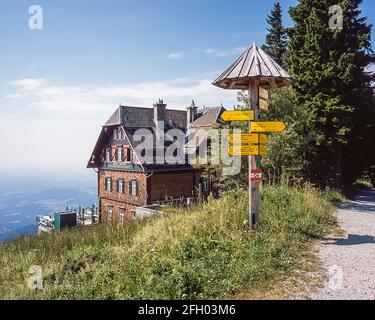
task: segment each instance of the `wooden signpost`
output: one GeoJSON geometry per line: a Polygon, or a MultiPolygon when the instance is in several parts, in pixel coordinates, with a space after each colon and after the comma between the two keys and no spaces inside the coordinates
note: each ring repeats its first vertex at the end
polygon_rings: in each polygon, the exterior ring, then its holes
{"type": "Polygon", "coordinates": [[[269,95],[268,90],[265,89],[261,87],[259,87],[259,98],[262,99],[267,100],[269,99],[269,95]]]}
{"type": "Polygon", "coordinates": [[[269,95],[268,90],[265,89],[261,87],[259,87],[259,108],[263,110],[268,110],[268,103],[269,95]]]}
{"type": "Polygon", "coordinates": [[[259,107],[262,99],[257,94],[258,92],[262,94],[264,98],[267,97],[269,92],[255,89],[258,84],[257,82],[252,81],[249,90],[251,94],[251,104],[257,107],[252,110],[230,111],[224,112],[221,118],[225,121],[249,121],[249,134],[231,134],[229,137],[229,141],[230,145],[228,149],[229,156],[249,156],[249,206],[250,210],[249,217],[250,224],[254,230],[259,222],[259,185],[262,180],[262,170],[257,167],[257,156],[266,156],[267,150],[266,148],[267,138],[266,132],[281,132],[285,130],[286,126],[283,122],[259,122],[259,107]]]}
{"type": "Polygon", "coordinates": [[[232,144],[257,144],[266,145],[267,141],[267,135],[265,134],[232,134],[230,135],[229,136],[229,143],[232,144]]]}
{"type": "Polygon", "coordinates": [[[282,132],[286,127],[284,123],[280,122],[260,122],[260,115],[261,109],[268,110],[268,104],[269,94],[267,88],[275,89],[292,84],[292,80],[291,76],[277,64],[273,60],[270,56],[254,43],[253,45],[246,50],[236,62],[229,66],[213,83],[214,85],[224,89],[237,90],[249,90],[249,100],[250,110],[245,111],[248,116],[238,115],[227,113],[221,118],[225,121],[249,121],[249,133],[240,137],[237,135],[232,135],[229,140],[232,145],[229,151],[240,154],[249,155],[249,225],[254,231],[259,223],[259,184],[262,178],[261,169],[258,168],[259,158],[259,154],[264,155],[266,151],[265,146],[267,139],[264,134],[268,132],[282,132]]]}
{"type": "Polygon", "coordinates": [[[251,132],[255,132],[259,133],[263,132],[282,132],[286,129],[286,125],[282,122],[251,122],[251,132]]]}
{"type": "Polygon", "coordinates": [[[265,110],[267,111],[268,109],[268,101],[261,99],[260,100],[260,109],[265,110]]]}
{"type": "Polygon", "coordinates": [[[232,156],[266,156],[266,146],[260,145],[232,145],[230,146],[229,147],[229,155],[232,156]]]}
{"type": "Polygon", "coordinates": [[[225,111],[222,115],[221,117],[223,121],[253,121],[255,118],[255,112],[252,110],[239,110],[237,111],[225,111]]]}

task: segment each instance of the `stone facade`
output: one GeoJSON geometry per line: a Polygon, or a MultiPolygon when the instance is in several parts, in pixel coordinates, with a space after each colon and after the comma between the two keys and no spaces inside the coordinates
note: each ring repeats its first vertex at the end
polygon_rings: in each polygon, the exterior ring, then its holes
{"type": "Polygon", "coordinates": [[[142,172],[141,173],[135,172],[127,172],[107,170],[99,170],[99,196],[102,198],[109,199],[115,201],[131,204],[137,206],[142,206],[147,204],[147,187],[146,174],[142,172]],[[130,194],[129,182],[135,179],[138,183],[138,195],[134,195],[130,194]],[[116,182],[119,179],[123,179],[124,183],[124,191],[121,193],[117,191],[117,187],[116,182]],[[106,190],[106,178],[112,178],[112,191],[106,190]]]}

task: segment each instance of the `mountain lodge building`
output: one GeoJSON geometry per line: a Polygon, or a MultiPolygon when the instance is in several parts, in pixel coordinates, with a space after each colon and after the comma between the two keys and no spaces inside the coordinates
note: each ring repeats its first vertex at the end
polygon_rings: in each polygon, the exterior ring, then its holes
{"type": "MultiPolygon", "coordinates": [[[[141,143],[135,137],[136,131],[140,129],[146,129],[151,132],[154,140],[171,129],[181,129],[186,135],[189,129],[208,129],[213,127],[216,123],[220,123],[220,115],[226,110],[222,107],[198,109],[194,103],[185,110],[169,110],[161,99],[151,108],[144,108],[124,106],[120,105],[103,127],[87,167],[96,169],[98,176],[98,188],[100,221],[121,224],[134,218],[136,208],[173,200],[184,200],[197,197],[197,191],[202,181],[202,168],[190,166],[187,162],[176,164],[170,164],[157,162],[149,164],[140,162],[141,156],[137,150],[137,145],[141,143]]],[[[155,158],[156,150],[152,150],[155,158]]]]}

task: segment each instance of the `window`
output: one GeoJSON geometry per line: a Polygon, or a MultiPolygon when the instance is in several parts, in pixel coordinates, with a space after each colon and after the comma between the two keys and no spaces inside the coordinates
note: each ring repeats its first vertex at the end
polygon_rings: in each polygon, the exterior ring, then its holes
{"type": "Polygon", "coordinates": [[[123,148],[119,147],[117,148],[116,157],[116,161],[120,161],[120,163],[123,159],[123,148]]]}
{"type": "Polygon", "coordinates": [[[134,210],[132,210],[131,213],[133,219],[135,220],[137,218],[136,211],[134,210]]]}
{"type": "Polygon", "coordinates": [[[118,131],[116,128],[113,132],[113,138],[114,140],[118,140],[118,131]]]}
{"type": "Polygon", "coordinates": [[[117,182],[117,192],[120,193],[124,193],[124,179],[118,179],[117,182]]]}
{"type": "Polygon", "coordinates": [[[128,148],[126,150],[126,161],[128,162],[132,162],[131,157],[131,150],[132,149],[128,148]]]}
{"type": "Polygon", "coordinates": [[[108,177],[107,179],[106,177],[105,186],[106,191],[112,191],[112,178],[108,177]]]}
{"type": "Polygon", "coordinates": [[[138,181],[136,180],[130,180],[129,183],[129,192],[131,195],[138,196],[139,194],[138,185],[138,181]]]}
{"type": "Polygon", "coordinates": [[[120,215],[120,224],[124,224],[125,216],[125,210],[121,208],[119,209],[120,215]]]}
{"type": "Polygon", "coordinates": [[[113,217],[113,208],[112,206],[108,206],[107,208],[108,220],[109,221],[111,222],[113,217]]]}
{"type": "Polygon", "coordinates": [[[119,127],[118,132],[119,139],[123,140],[124,138],[124,132],[121,127],[120,129],[119,127]]]}
{"type": "Polygon", "coordinates": [[[206,180],[204,180],[203,183],[203,191],[208,192],[209,190],[209,182],[206,180]]]}
{"type": "Polygon", "coordinates": [[[105,160],[106,162],[110,162],[111,160],[111,148],[107,148],[105,152],[105,160]]]}

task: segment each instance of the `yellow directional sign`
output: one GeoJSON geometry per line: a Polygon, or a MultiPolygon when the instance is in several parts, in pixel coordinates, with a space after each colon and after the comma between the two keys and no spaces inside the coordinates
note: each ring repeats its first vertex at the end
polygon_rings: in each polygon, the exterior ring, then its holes
{"type": "Polygon", "coordinates": [[[229,150],[228,151],[230,156],[265,156],[267,151],[265,146],[259,145],[242,145],[240,146],[229,146],[229,150]]]}
{"type": "Polygon", "coordinates": [[[253,121],[255,118],[255,111],[253,110],[239,110],[237,111],[225,111],[222,115],[221,117],[223,121],[253,121]]]}
{"type": "Polygon", "coordinates": [[[260,132],[280,132],[284,131],[286,127],[285,123],[281,122],[251,122],[251,132],[257,133],[260,132]]]}
{"type": "Polygon", "coordinates": [[[259,144],[264,145],[267,143],[267,135],[263,134],[232,134],[230,135],[229,136],[229,143],[232,144],[248,144],[255,145],[259,144]]]}
{"type": "Polygon", "coordinates": [[[268,110],[268,101],[263,99],[260,99],[259,101],[259,105],[260,109],[264,110],[268,110]]]}
{"type": "Polygon", "coordinates": [[[261,87],[259,87],[259,97],[265,100],[268,100],[269,99],[269,95],[268,90],[265,89],[261,87]]]}

